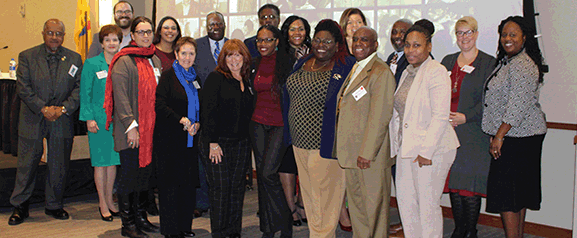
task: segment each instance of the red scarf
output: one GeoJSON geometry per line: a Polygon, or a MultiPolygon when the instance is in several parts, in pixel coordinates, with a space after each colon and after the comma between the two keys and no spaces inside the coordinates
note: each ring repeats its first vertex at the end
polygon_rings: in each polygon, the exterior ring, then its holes
{"type": "MultiPolygon", "coordinates": [[[[151,163],[152,153],[152,140],[155,123],[155,97],[157,84],[153,69],[148,60],[154,55],[155,47],[152,43],[148,48],[138,47],[125,47],[113,57],[109,67],[109,72],[106,83],[104,108],[107,115],[106,128],[108,131],[114,110],[114,104],[113,89],[111,75],[112,70],[117,60],[123,56],[128,55],[134,58],[138,71],[138,110],[139,114],[138,123],[138,128],[140,136],[139,166],[144,167],[151,163]]],[[[136,46],[135,42],[131,41],[129,46],[136,46]]]]}

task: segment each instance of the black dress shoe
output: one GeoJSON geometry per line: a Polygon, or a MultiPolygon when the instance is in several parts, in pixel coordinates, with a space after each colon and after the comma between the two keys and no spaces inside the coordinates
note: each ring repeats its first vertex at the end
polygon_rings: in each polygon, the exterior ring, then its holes
{"type": "Polygon", "coordinates": [[[164,235],[165,238],[180,238],[185,237],[180,234],[177,235],[164,235]]]}
{"type": "Polygon", "coordinates": [[[64,209],[60,208],[60,209],[51,210],[49,209],[45,209],[45,214],[51,216],[56,219],[64,220],[69,219],[69,215],[64,209]]]}
{"type": "Polygon", "coordinates": [[[99,207],[99,212],[102,220],[105,221],[109,222],[113,221],[113,217],[112,215],[106,216],[103,215],[100,208],[99,207]]]}
{"type": "Polygon", "coordinates": [[[233,233],[235,234],[232,234],[228,237],[231,238],[239,238],[242,236],[238,233],[233,233]]]}
{"type": "Polygon", "coordinates": [[[10,216],[8,224],[11,225],[16,225],[20,224],[25,221],[23,220],[29,217],[29,213],[28,206],[26,205],[22,206],[20,206],[14,207],[14,209],[12,215],[10,216]]]}
{"type": "Polygon", "coordinates": [[[181,233],[182,237],[195,237],[196,235],[194,232],[190,231],[184,231],[182,232],[181,233]]]}

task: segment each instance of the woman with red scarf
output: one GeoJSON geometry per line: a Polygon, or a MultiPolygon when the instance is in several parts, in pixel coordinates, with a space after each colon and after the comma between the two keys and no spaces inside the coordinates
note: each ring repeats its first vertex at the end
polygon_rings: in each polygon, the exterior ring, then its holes
{"type": "Polygon", "coordinates": [[[129,237],[148,237],[143,231],[150,232],[158,232],[159,228],[148,221],[145,206],[149,179],[151,175],[150,165],[152,156],[152,139],[155,120],[155,93],[161,70],[161,63],[158,57],[154,55],[155,47],[152,43],[154,34],[154,24],[150,19],[141,16],[134,19],[131,25],[131,34],[133,41],[126,47],[116,54],[111,63],[107,80],[104,106],[107,114],[107,130],[111,122],[115,122],[113,132],[115,144],[114,149],[120,153],[121,168],[119,172],[117,194],[122,223],[121,235],[129,237]]]}

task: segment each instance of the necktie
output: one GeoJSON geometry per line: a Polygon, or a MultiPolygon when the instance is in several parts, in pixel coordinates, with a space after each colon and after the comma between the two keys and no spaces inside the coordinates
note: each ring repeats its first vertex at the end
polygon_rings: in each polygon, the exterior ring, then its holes
{"type": "Polygon", "coordinates": [[[218,57],[220,53],[219,42],[217,42],[219,41],[215,42],[215,47],[214,56],[213,54],[215,61],[215,63],[218,64],[218,57]]]}
{"type": "Polygon", "coordinates": [[[398,56],[399,55],[395,53],[392,59],[391,60],[390,64],[397,64],[398,56]]]}
{"type": "Polygon", "coordinates": [[[353,78],[354,76],[354,74],[358,66],[358,62],[356,63],[355,63],[353,67],[349,73],[349,75],[346,79],[342,86],[343,87],[345,87],[340,96],[338,101],[337,110],[336,114],[338,119],[338,116],[340,111],[340,107],[341,101],[345,93],[348,89],[349,84],[353,78]]]}

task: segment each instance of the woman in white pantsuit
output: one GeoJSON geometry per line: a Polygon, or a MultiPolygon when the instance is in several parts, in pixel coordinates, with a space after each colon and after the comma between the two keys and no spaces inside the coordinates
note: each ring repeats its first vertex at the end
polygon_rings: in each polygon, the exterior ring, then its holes
{"type": "Polygon", "coordinates": [[[446,177],[454,159],[459,142],[455,132],[449,123],[450,101],[450,79],[445,68],[441,64],[430,57],[432,30],[415,25],[408,30],[405,39],[405,55],[410,64],[403,73],[395,95],[393,118],[390,123],[391,149],[391,156],[396,156],[397,170],[397,199],[405,236],[410,238],[417,237],[442,237],[443,231],[442,216],[440,201],[446,177]]]}

